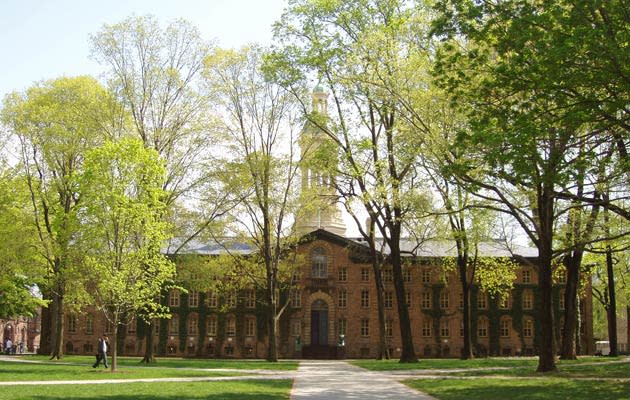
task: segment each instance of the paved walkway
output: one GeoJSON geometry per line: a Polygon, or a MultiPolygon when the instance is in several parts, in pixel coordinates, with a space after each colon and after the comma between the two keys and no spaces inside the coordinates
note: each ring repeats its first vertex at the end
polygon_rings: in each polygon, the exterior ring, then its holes
{"type": "Polygon", "coordinates": [[[410,388],[397,381],[395,376],[365,370],[341,361],[301,361],[291,394],[291,400],[361,400],[384,399],[411,400],[429,400],[434,398],[410,388]]]}

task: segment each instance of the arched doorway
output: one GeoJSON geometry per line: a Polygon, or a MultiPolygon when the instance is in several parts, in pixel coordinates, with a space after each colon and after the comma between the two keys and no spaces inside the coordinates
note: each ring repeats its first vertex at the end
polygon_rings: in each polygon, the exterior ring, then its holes
{"type": "Polygon", "coordinates": [[[311,308],[311,345],[328,345],[328,306],[326,302],[320,299],[318,299],[312,303],[311,308]]]}

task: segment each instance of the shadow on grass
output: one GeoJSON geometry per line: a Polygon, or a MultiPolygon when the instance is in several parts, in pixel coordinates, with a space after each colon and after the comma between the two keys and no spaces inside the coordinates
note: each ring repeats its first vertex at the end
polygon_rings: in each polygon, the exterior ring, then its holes
{"type": "Polygon", "coordinates": [[[230,400],[252,400],[256,399],[271,400],[288,399],[292,384],[291,380],[256,380],[252,381],[202,382],[136,383],[114,384],[65,385],[6,387],[0,388],[0,399],[69,400],[88,399],[111,400],[179,400],[186,399],[197,400],[204,399],[217,400],[221,399],[230,400]]]}
{"type": "Polygon", "coordinates": [[[508,380],[486,379],[481,378],[473,380],[416,380],[404,382],[409,386],[443,400],[471,400],[475,399],[494,400],[554,400],[558,399],[577,400],[591,400],[630,399],[630,387],[628,383],[605,381],[583,381],[559,378],[543,378],[521,379],[512,381],[508,380]]]}

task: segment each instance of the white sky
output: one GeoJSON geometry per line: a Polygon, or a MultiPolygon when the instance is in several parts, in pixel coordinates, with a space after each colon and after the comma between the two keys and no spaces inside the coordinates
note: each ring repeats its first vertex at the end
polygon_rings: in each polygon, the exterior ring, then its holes
{"type": "Polygon", "coordinates": [[[89,35],[98,32],[104,24],[116,23],[133,14],[139,15],[154,14],[162,24],[177,18],[185,18],[200,30],[205,40],[216,40],[220,47],[238,47],[251,42],[269,44],[272,37],[271,25],[279,18],[286,5],[286,0],[87,0],[0,0],[0,98],[15,90],[24,90],[35,82],[59,77],[89,74],[96,77],[105,70],[90,58],[89,35]]]}

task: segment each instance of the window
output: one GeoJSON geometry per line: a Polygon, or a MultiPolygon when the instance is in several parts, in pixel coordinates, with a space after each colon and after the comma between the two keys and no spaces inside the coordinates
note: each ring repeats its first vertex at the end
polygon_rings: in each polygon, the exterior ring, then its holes
{"type": "Polygon", "coordinates": [[[529,338],[533,336],[533,323],[531,319],[527,319],[524,321],[523,330],[523,336],[529,338]]]}
{"type": "Polygon", "coordinates": [[[426,291],[422,293],[422,298],[421,307],[424,309],[428,309],[432,308],[432,295],[431,291],[426,291]]]}
{"type": "Polygon", "coordinates": [[[154,331],[153,332],[154,336],[159,336],[160,328],[160,320],[158,319],[154,319],[153,322],[153,327],[154,331]]]}
{"type": "Polygon", "coordinates": [[[256,304],[256,294],[254,290],[252,289],[248,289],[245,293],[245,306],[248,308],[255,308],[256,304]]]}
{"type": "Polygon", "coordinates": [[[301,320],[297,319],[293,319],[292,321],[291,319],[291,335],[294,336],[300,336],[301,334],[301,320]]]}
{"type": "Polygon", "coordinates": [[[291,291],[291,307],[294,308],[300,308],[301,306],[301,291],[296,289],[295,289],[291,291]]]}
{"type": "Polygon", "coordinates": [[[179,332],[179,320],[177,315],[173,314],[169,322],[169,334],[174,335],[178,334],[179,332]]]}
{"type": "Polygon", "coordinates": [[[565,291],[564,289],[560,291],[559,296],[558,306],[560,310],[564,310],[565,308],[565,291]]]}
{"type": "Polygon", "coordinates": [[[369,268],[361,268],[361,281],[362,281],[366,282],[370,280],[369,279],[370,272],[369,268]]]}
{"type": "Polygon", "coordinates": [[[368,308],[369,306],[369,292],[367,289],[363,289],[362,291],[361,289],[361,307],[364,308],[368,308]]]}
{"type": "Polygon", "coordinates": [[[189,316],[188,320],[187,329],[187,334],[190,335],[197,335],[198,333],[198,319],[197,315],[194,315],[194,314],[189,316]]]}
{"type": "Polygon", "coordinates": [[[392,308],[393,306],[393,292],[391,291],[387,291],[383,293],[383,297],[384,307],[387,308],[392,308]]]}
{"type": "Polygon", "coordinates": [[[229,308],[235,308],[237,304],[237,296],[236,291],[231,291],[226,294],[225,302],[226,300],[226,306],[229,308]]]}
{"type": "Polygon", "coordinates": [[[341,282],[346,282],[347,280],[347,267],[340,267],[338,271],[338,280],[341,282]]]}
{"type": "Polygon", "coordinates": [[[127,333],[130,334],[135,334],[136,332],[137,321],[135,317],[134,317],[128,322],[127,327],[127,333]]]}
{"type": "Polygon", "coordinates": [[[94,333],[94,318],[92,314],[87,314],[86,317],[86,334],[91,335],[94,333]]]}
{"type": "Polygon", "coordinates": [[[76,333],[77,319],[76,315],[72,314],[70,315],[69,315],[67,320],[68,324],[68,333],[76,333]]]}
{"type": "Polygon", "coordinates": [[[178,290],[171,290],[169,293],[169,306],[172,307],[179,307],[180,305],[180,294],[178,290]]]}
{"type": "Polygon", "coordinates": [[[236,330],[236,322],[234,316],[230,316],[226,318],[225,329],[226,336],[235,336],[236,330]]]}
{"type": "Polygon", "coordinates": [[[477,294],[477,305],[478,309],[487,309],[487,296],[485,292],[479,291],[477,294]]]}
{"type": "Polygon", "coordinates": [[[189,307],[193,308],[197,308],[198,307],[199,299],[199,295],[198,291],[190,290],[192,291],[189,291],[188,303],[189,307]]]}
{"type": "Polygon", "coordinates": [[[411,306],[411,302],[412,296],[410,291],[406,291],[405,294],[405,303],[407,307],[409,307],[411,306]]]}
{"type": "Polygon", "coordinates": [[[432,321],[430,318],[424,320],[422,326],[422,336],[425,337],[431,337],[432,335],[432,321]]]}
{"type": "Polygon", "coordinates": [[[328,259],[325,250],[320,247],[313,250],[311,254],[311,274],[312,278],[327,278],[327,269],[328,259]]]}
{"type": "Polygon", "coordinates": [[[217,334],[217,320],[216,316],[213,315],[208,318],[207,325],[207,335],[210,336],[216,336],[217,334]]]}
{"type": "Polygon", "coordinates": [[[431,283],[431,270],[427,268],[426,268],[422,270],[422,274],[421,279],[422,283],[431,283]]]}
{"type": "Polygon", "coordinates": [[[464,321],[462,321],[464,320],[460,321],[460,337],[464,337],[464,321]]]}
{"type": "Polygon", "coordinates": [[[565,268],[562,268],[558,270],[557,275],[557,282],[561,284],[566,284],[567,280],[567,273],[565,268]]]}
{"type": "Polygon", "coordinates": [[[503,294],[500,299],[499,306],[499,308],[505,310],[510,308],[510,306],[511,294],[503,294]]]}
{"type": "Polygon", "coordinates": [[[369,319],[361,319],[361,323],[360,332],[361,336],[365,337],[369,336],[369,319]]]}
{"type": "Polygon", "coordinates": [[[207,301],[208,307],[212,308],[216,308],[218,305],[218,297],[216,293],[212,291],[208,291],[207,296],[207,301]]]}
{"type": "Polygon", "coordinates": [[[300,280],[300,271],[294,271],[292,275],[292,283],[298,283],[300,280]]]}
{"type": "Polygon", "coordinates": [[[443,337],[448,337],[450,336],[449,321],[445,319],[442,319],[440,322],[440,336],[443,337]]]}
{"type": "Polygon", "coordinates": [[[488,322],[487,318],[478,318],[478,337],[487,337],[488,335],[488,322]]]}
{"type": "Polygon", "coordinates": [[[443,309],[448,309],[449,307],[449,295],[448,290],[445,289],[440,292],[440,308],[443,309]]]}
{"type": "Polygon", "coordinates": [[[464,296],[462,292],[460,292],[459,295],[459,309],[463,309],[464,307],[464,296]]]}
{"type": "Polygon", "coordinates": [[[533,307],[533,295],[531,291],[532,290],[527,290],[523,291],[522,303],[523,309],[527,310],[531,310],[533,307]]]}
{"type": "Polygon", "coordinates": [[[527,269],[524,269],[522,272],[522,283],[531,283],[531,270],[527,269]]]}
{"type": "Polygon", "coordinates": [[[500,336],[503,337],[509,337],[510,327],[510,321],[507,319],[502,319],[500,323],[500,336]]]}
{"type": "Polygon", "coordinates": [[[391,337],[393,336],[393,320],[391,319],[386,319],[385,324],[385,332],[386,336],[391,337]]]}
{"type": "Polygon", "coordinates": [[[406,268],[404,269],[403,270],[403,281],[408,283],[412,281],[412,272],[411,268],[406,268]]]}
{"type": "Polygon", "coordinates": [[[393,272],[391,268],[385,268],[387,269],[383,269],[382,272],[383,282],[392,282],[393,280],[393,272]]]}
{"type": "Polygon", "coordinates": [[[245,336],[254,336],[255,334],[256,320],[253,318],[247,318],[245,322],[245,336]]]}
{"type": "Polygon", "coordinates": [[[338,306],[339,308],[343,308],[347,307],[347,293],[346,289],[341,289],[338,293],[338,306]]]}
{"type": "Polygon", "coordinates": [[[342,319],[344,318],[338,320],[338,335],[346,335],[346,329],[347,323],[346,319],[342,319]]]}

